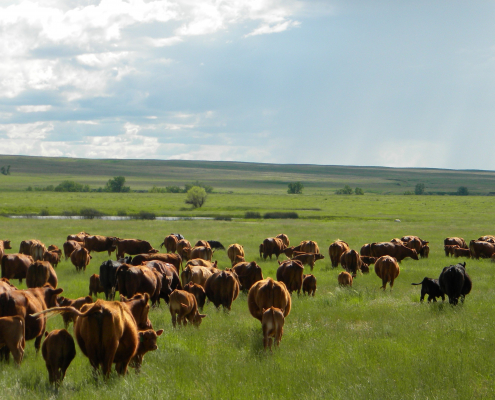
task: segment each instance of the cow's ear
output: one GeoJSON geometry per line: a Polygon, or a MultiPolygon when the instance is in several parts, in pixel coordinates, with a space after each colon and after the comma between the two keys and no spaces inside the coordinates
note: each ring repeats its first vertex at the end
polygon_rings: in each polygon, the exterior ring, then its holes
{"type": "Polygon", "coordinates": [[[149,302],[150,296],[147,292],[146,294],[145,292],[144,297],[146,301],[147,304],[148,300],[149,302]]]}
{"type": "Polygon", "coordinates": [[[53,294],[58,295],[64,291],[62,288],[57,288],[59,289],[55,289],[53,292],[53,294]]]}
{"type": "Polygon", "coordinates": [[[164,331],[165,330],[161,329],[155,332],[157,336],[161,336],[164,331]]]}
{"type": "Polygon", "coordinates": [[[204,315],[200,314],[198,315],[202,318],[204,318],[208,315],[204,315]]]}

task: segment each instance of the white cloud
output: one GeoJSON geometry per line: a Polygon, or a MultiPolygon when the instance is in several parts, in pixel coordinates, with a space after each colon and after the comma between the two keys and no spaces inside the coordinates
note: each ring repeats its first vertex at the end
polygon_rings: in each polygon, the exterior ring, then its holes
{"type": "Polygon", "coordinates": [[[250,33],[244,36],[247,36],[245,37],[260,35],[264,34],[277,33],[282,32],[290,28],[299,26],[301,24],[297,21],[287,21],[272,25],[266,24],[259,27],[250,33]]]}
{"type": "Polygon", "coordinates": [[[24,106],[20,106],[16,107],[16,110],[20,112],[26,113],[39,112],[44,112],[48,111],[53,107],[50,105],[26,105],[24,106]]]}
{"type": "MultiPolygon", "coordinates": [[[[42,139],[46,138],[47,134],[52,131],[53,131],[54,127],[53,123],[49,122],[34,122],[36,123],[18,124],[0,124],[0,135],[4,134],[10,139],[23,139],[19,142],[25,141],[27,139],[31,140],[42,139]]],[[[2,146],[3,146],[5,139],[2,139],[2,146]]]]}

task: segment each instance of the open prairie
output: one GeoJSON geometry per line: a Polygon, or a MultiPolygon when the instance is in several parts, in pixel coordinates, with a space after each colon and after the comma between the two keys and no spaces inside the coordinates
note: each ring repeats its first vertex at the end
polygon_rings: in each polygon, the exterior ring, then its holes
{"type": "MultiPolygon", "coordinates": [[[[478,196],[387,196],[367,193],[363,196],[336,196],[326,187],[327,194],[307,193],[299,197],[248,186],[248,190],[210,195],[204,209],[186,213],[181,210],[184,195],[139,193],[120,194],[100,193],[1,192],[0,213],[38,212],[47,207],[52,215],[67,208],[92,207],[111,215],[121,209],[129,211],[147,210],[162,215],[226,215],[242,218],[231,221],[198,220],[162,221],[45,220],[0,218],[0,239],[12,239],[12,253],[17,252],[21,240],[35,238],[60,247],[68,234],[86,231],[90,233],[148,240],[156,248],[170,232],[182,233],[188,240],[213,239],[225,244],[239,243],[244,246],[247,260],[254,260],[262,267],[264,277],[276,277],[277,260],[260,261],[258,247],[263,239],[283,232],[288,234],[292,245],[308,239],[317,241],[325,259],[316,263],[313,273],[319,282],[315,297],[293,295],[293,308],[286,319],[281,346],[272,353],[263,351],[261,324],[248,313],[246,294],[241,294],[234,302],[230,313],[219,311],[211,304],[205,306],[206,317],[199,329],[189,327],[173,329],[166,303],[149,312],[153,328],[166,330],[158,340],[158,350],[147,354],[139,375],[132,370],[124,379],[113,373],[109,381],[94,377],[88,360],[79,350],[59,391],[51,388],[41,354],[35,355],[33,340],[28,342],[22,367],[1,364],[1,399],[33,398],[85,399],[95,397],[114,399],[152,399],[168,397],[195,398],[290,398],[457,399],[494,397],[495,297],[493,272],[495,265],[488,260],[448,259],[443,253],[443,238],[450,236],[461,236],[468,240],[495,233],[494,198],[478,196]],[[384,241],[405,235],[417,235],[430,242],[430,257],[417,261],[405,258],[392,291],[380,289],[381,281],[374,272],[356,277],[352,289],[340,288],[336,281],[341,268],[331,269],[327,247],[338,237],[358,251],[364,243],[384,241]],[[437,278],[443,267],[464,260],[474,285],[464,304],[453,307],[447,303],[420,303],[420,286],[410,286],[426,277],[437,278]],[[245,211],[280,211],[297,211],[301,218],[294,220],[242,220],[245,211]]],[[[61,262],[56,271],[65,296],[72,298],[88,295],[89,278],[108,257],[105,253],[95,253],[86,273],[77,273],[70,261],[61,262]]],[[[214,257],[222,269],[230,266],[225,251],[216,251],[214,257]]],[[[62,317],[58,316],[48,320],[48,330],[63,328],[62,317]]],[[[56,183],[46,179],[43,184],[56,183]]]]}

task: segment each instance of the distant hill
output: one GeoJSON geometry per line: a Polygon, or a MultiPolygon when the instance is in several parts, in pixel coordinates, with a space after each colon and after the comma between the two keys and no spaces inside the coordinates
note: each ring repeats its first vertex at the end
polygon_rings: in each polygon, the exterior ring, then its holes
{"type": "Polygon", "coordinates": [[[413,191],[416,183],[424,183],[426,192],[443,193],[456,192],[458,187],[466,186],[471,194],[487,194],[495,191],[495,171],[400,168],[308,165],[201,161],[165,160],[114,160],[13,156],[0,155],[0,167],[10,165],[10,175],[0,175],[0,191],[25,190],[27,186],[40,187],[48,185],[56,185],[63,180],[74,180],[94,188],[103,186],[110,177],[122,175],[126,177],[126,184],[135,190],[148,190],[154,185],[161,187],[175,185],[182,186],[197,180],[214,187],[216,191],[255,192],[285,193],[289,182],[301,181],[305,187],[305,193],[331,193],[347,184],[353,188],[362,187],[366,193],[401,194],[407,191],[413,191]]]}

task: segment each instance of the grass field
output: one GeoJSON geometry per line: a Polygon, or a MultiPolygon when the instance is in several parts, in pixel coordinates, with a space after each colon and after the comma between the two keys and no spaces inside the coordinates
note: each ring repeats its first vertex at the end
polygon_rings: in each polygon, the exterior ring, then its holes
{"type": "MultiPolygon", "coordinates": [[[[443,197],[428,197],[429,203],[409,203],[409,197],[380,197],[342,204],[335,214],[345,214],[345,210],[356,218],[314,219],[268,221],[139,221],[63,220],[14,220],[0,217],[1,238],[13,240],[13,253],[21,240],[36,237],[48,244],[62,244],[67,234],[83,230],[93,233],[147,239],[156,247],[169,232],[180,232],[192,241],[199,239],[217,239],[226,245],[236,242],[244,245],[248,259],[255,259],[262,267],[264,276],[274,276],[278,265],[275,260],[260,261],[257,252],[258,244],[266,237],[285,232],[295,244],[304,239],[315,239],[326,256],[329,243],[339,237],[356,249],[366,242],[387,240],[407,234],[416,234],[430,241],[431,251],[430,258],[418,261],[406,259],[392,292],[379,290],[381,282],[374,273],[357,277],[353,289],[342,289],[337,286],[338,269],[330,269],[328,257],[316,264],[314,273],[319,283],[315,298],[293,295],[293,309],[287,318],[281,346],[271,354],[263,351],[260,323],[249,315],[245,294],[240,295],[229,314],[217,310],[210,304],[205,307],[206,318],[199,329],[173,329],[166,304],[150,312],[155,329],[166,329],[159,339],[159,349],[147,355],[139,376],[132,371],[125,379],[113,375],[108,382],[93,378],[88,360],[79,351],[59,392],[49,387],[47,374],[41,355],[35,356],[33,341],[28,342],[24,361],[20,369],[3,365],[0,379],[2,398],[13,399],[20,397],[74,399],[97,397],[113,399],[151,399],[175,396],[190,398],[330,398],[458,399],[494,397],[495,295],[493,288],[493,265],[487,260],[469,260],[467,269],[473,280],[473,290],[464,304],[454,308],[446,304],[419,304],[420,289],[409,284],[421,281],[424,276],[437,277],[442,268],[452,262],[443,255],[442,242],[445,236],[458,235],[469,239],[493,232],[495,218],[484,210],[489,206],[476,197],[459,198],[442,208],[443,197]],[[402,209],[411,217],[400,223],[374,217],[394,214],[402,209]]],[[[87,295],[89,278],[107,257],[97,253],[85,274],[77,274],[70,262],[62,262],[57,269],[60,284],[69,298],[87,295]]],[[[216,252],[214,257],[223,269],[229,265],[225,252],[216,252]]],[[[61,317],[49,319],[49,330],[62,327],[61,317]]],[[[325,208],[314,197],[315,207],[325,208]]]]}

